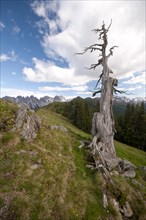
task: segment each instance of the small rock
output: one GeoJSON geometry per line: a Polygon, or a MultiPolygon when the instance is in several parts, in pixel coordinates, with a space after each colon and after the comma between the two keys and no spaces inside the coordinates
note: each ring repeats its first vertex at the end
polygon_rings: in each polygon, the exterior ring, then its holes
{"type": "Polygon", "coordinates": [[[122,160],[119,164],[119,169],[120,173],[123,173],[121,174],[125,173],[125,171],[133,170],[135,170],[133,169],[137,167],[131,163],[127,160],[122,160]]]}
{"type": "Polygon", "coordinates": [[[19,152],[23,154],[23,153],[27,153],[27,151],[25,150],[20,150],[19,152]]]}
{"type": "Polygon", "coordinates": [[[40,159],[37,160],[38,164],[42,164],[42,160],[40,159]]]}
{"type": "Polygon", "coordinates": [[[146,173],[146,166],[139,166],[138,169],[141,170],[145,171],[146,173]]]}
{"type": "Polygon", "coordinates": [[[86,168],[88,168],[92,170],[94,170],[96,168],[92,165],[88,165],[87,163],[86,168]]]}
{"type": "Polygon", "coordinates": [[[39,165],[35,164],[31,166],[31,170],[32,169],[34,170],[37,169],[39,165]]]}
{"type": "Polygon", "coordinates": [[[52,125],[50,126],[51,130],[57,130],[58,129],[64,132],[67,132],[68,131],[64,126],[60,125],[58,126],[56,125],[52,125]]]}
{"type": "Polygon", "coordinates": [[[114,199],[112,199],[113,204],[117,211],[119,211],[120,210],[119,205],[119,203],[114,199]]]}
{"type": "Polygon", "coordinates": [[[66,132],[68,131],[64,126],[60,125],[58,126],[61,131],[66,132]]]}
{"type": "Polygon", "coordinates": [[[120,158],[116,157],[109,157],[105,156],[104,158],[108,166],[109,170],[112,170],[118,166],[121,160],[120,158]]]}
{"type": "Polygon", "coordinates": [[[144,187],[141,183],[134,179],[132,179],[132,182],[136,185],[140,186],[140,187],[144,188],[144,187]]]}
{"type": "Polygon", "coordinates": [[[125,172],[121,175],[125,177],[133,178],[137,175],[136,174],[134,170],[129,170],[125,172]]]}
{"type": "Polygon", "coordinates": [[[125,217],[131,217],[133,214],[133,212],[131,208],[129,203],[126,201],[124,206],[123,209],[123,213],[125,217]]]}
{"type": "Polygon", "coordinates": [[[108,205],[108,201],[106,193],[103,192],[103,207],[106,209],[108,205]]]}
{"type": "Polygon", "coordinates": [[[118,216],[117,215],[118,218],[116,219],[121,220],[123,219],[121,214],[121,210],[120,207],[119,202],[118,202],[113,198],[110,199],[111,203],[112,205],[113,203],[113,207],[114,207],[116,211],[118,216]]]}
{"type": "Polygon", "coordinates": [[[38,153],[39,152],[33,151],[29,151],[29,154],[32,156],[36,156],[38,153]]]}
{"type": "Polygon", "coordinates": [[[9,172],[5,174],[4,173],[4,177],[9,180],[14,178],[14,173],[13,175],[10,171],[10,174],[9,172]]]}
{"type": "Polygon", "coordinates": [[[10,207],[6,205],[1,208],[0,209],[0,220],[16,220],[17,218],[13,209],[10,207]]]}
{"type": "Polygon", "coordinates": [[[80,144],[81,143],[79,147],[80,150],[83,146],[84,148],[84,144],[81,140],[80,144]]]}

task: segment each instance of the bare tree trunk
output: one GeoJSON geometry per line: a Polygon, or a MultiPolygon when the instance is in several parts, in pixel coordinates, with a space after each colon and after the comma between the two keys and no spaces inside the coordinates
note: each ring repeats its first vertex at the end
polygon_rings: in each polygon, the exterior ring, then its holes
{"type": "Polygon", "coordinates": [[[113,98],[114,86],[117,86],[117,80],[109,76],[112,71],[109,69],[108,64],[108,59],[112,54],[113,56],[113,49],[117,46],[113,46],[109,51],[109,53],[110,54],[106,55],[106,50],[108,42],[107,39],[107,32],[108,32],[111,25],[111,24],[106,30],[104,22],[101,29],[94,29],[95,33],[99,33],[99,37],[103,42],[103,44],[94,44],[89,47],[85,48],[84,52],[79,54],[82,54],[89,50],[90,50],[90,52],[97,50],[101,51],[101,57],[103,57],[99,59],[97,64],[92,64],[90,68],[88,69],[96,69],[97,66],[102,65],[103,69],[102,73],[100,77],[96,86],[96,88],[98,84],[101,79],[101,89],[93,93],[95,94],[101,92],[100,105],[100,112],[98,113],[94,113],[94,115],[92,123],[92,130],[91,132],[94,138],[94,135],[97,139],[96,143],[94,140],[94,152],[97,151],[101,154],[108,170],[110,170],[114,167],[118,165],[119,161],[117,157],[116,159],[116,154],[114,146],[114,141],[115,125],[112,108],[112,102],[113,98]]]}
{"type": "Polygon", "coordinates": [[[104,42],[101,44],[94,44],[84,49],[83,53],[76,53],[81,55],[89,51],[91,52],[96,51],[100,51],[101,53],[100,55],[101,57],[96,64],[91,64],[90,69],[94,70],[100,65],[102,65],[103,69],[100,75],[95,88],[93,92],[93,97],[97,93],[101,93],[100,102],[100,112],[95,112],[92,121],[92,128],[91,132],[93,137],[93,139],[89,146],[90,149],[92,149],[92,155],[95,162],[96,167],[100,172],[102,177],[103,207],[107,209],[108,201],[112,200],[114,205],[116,205],[116,210],[118,206],[119,219],[122,219],[122,217],[119,210],[120,210],[118,200],[118,198],[114,198],[113,195],[108,196],[110,195],[109,189],[109,185],[117,189],[113,182],[110,173],[111,170],[118,166],[119,173],[124,173],[127,169],[132,170],[132,164],[127,161],[123,161],[119,158],[116,155],[114,144],[115,124],[113,114],[112,105],[113,97],[113,93],[120,92],[118,93],[123,93],[123,91],[120,91],[114,88],[118,83],[117,79],[110,77],[110,74],[114,72],[108,68],[108,58],[113,54],[113,50],[116,46],[111,47],[108,54],[106,54],[106,51],[108,43],[107,38],[107,34],[111,25],[111,22],[108,28],[105,28],[104,22],[101,28],[92,30],[100,35],[98,39],[104,42]],[[97,88],[97,87],[101,80],[101,88],[97,88]]]}

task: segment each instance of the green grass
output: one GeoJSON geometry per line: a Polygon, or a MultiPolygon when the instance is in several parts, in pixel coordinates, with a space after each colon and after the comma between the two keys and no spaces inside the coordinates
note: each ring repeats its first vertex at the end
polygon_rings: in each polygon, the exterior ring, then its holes
{"type": "MultiPolygon", "coordinates": [[[[6,202],[11,205],[10,206],[11,213],[8,213],[9,219],[16,215],[16,219],[22,219],[38,220],[36,219],[51,220],[59,219],[68,220],[83,220],[96,220],[100,218],[105,219],[110,216],[113,219],[117,220],[116,213],[110,205],[107,213],[103,208],[102,204],[101,177],[99,173],[88,169],[85,166],[87,162],[84,149],[79,149],[78,147],[83,139],[91,139],[91,136],[73,126],[66,118],[45,109],[41,109],[37,111],[37,115],[41,118],[42,122],[41,129],[37,137],[33,142],[29,143],[21,139],[19,135],[6,130],[1,133],[1,141],[2,145],[0,149],[0,208],[4,206],[6,202]],[[51,130],[50,125],[62,125],[68,129],[68,132],[64,132],[59,130],[51,130]]],[[[145,166],[145,153],[115,141],[116,148],[118,156],[122,158],[128,159],[137,166],[145,166]]],[[[136,189],[134,184],[128,180],[122,177],[115,177],[118,185],[126,191],[131,192],[129,200],[133,198],[131,194],[134,194],[134,202],[137,195],[133,193],[136,189]]],[[[142,202],[140,199],[138,208],[133,204],[135,212],[139,213],[143,206],[142,202]]],[[[140,172],[137,175],[137,179],[141,184],[145,184],[143,177],[140,172]]],[[[7,109],[6,114],[11,111],[11,109],[7,109]]],[[[145,190],[141,190],[142,196],[145,190]]]]}
{"type": "Polygon", "coordinates": [[[0,100],[0,130],[3,131],[8,131],[12,128],[15,121],[16,115],[17,109],[18,111],[18,107],[15,103],[11,102],[8,102],[1,99],[0,100]]]}
{"type": "Polygon", "coordinates": [[[72,125],[68,119],[62,116],[47,109],[41,109],[37,112],[38,116],[39,116],[43,118],[43,122],[44,121],[49,125],[62,125],[64,126],[70,131],[74,134],[83,138],[89,139],[91,138],[90,135],[84,132],[77,128],[73,125],[72,125]]]}
{"type": "Polygon", "coordinates": [[[143,151],[127,145],[119,142],[117,141],[115,141],[115,146],[117,154],[120,158],[129,160],[132,163],[136,166],[146,166],[146,152],[143,151]]]}

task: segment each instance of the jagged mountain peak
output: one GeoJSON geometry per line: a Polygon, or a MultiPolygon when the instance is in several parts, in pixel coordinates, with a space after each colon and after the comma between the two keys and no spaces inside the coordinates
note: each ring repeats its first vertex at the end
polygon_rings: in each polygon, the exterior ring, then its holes
{"type": "Polygon", "coordinates": [[[41,107],[45,106],[53,102],[64,102],[66,101],[65,97],[61,96],[55,96],[54,98],[47,96],[42,97],[38,99],[38,98],[32,95],[31,96],[27,96],[25,97],[21,96],[17,96],[15,99],[15,97],[11,97],[7,96],[3,97],[4,100],[15,101],[13,102],[20,103],[24,103],[28,105],[31,109],[37,109],[41,107]]]}
{"type": "Polygon", "coordinates": [[[66,101],[65,97],[61,96],[55,96],[54,99],[54,101],[58,102],[56,101],[62,102],[66,101]]]}

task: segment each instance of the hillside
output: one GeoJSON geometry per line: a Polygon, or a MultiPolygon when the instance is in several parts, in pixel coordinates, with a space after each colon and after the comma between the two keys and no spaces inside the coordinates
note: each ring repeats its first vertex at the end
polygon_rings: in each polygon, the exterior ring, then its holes
{"type": "MultiPolygon", "coordinates": [[[[1,100],[0,123],[1,132],[0,135],[1,140],[0,155],[0,219],[5,220],[26,219],[35,220],[39,219],[48,220],[52,219],[56,220],[61,219],[61,220],[74,219],[102,220],[119,219],[118,215],[111,203],[106,211],[102,206],[101,177],[99,173],[93,170],[86,168],[86,164],[90,163],[90,157],[88,152],[84,148],[79,149],[80,141],[84,140],[88,140],[92,137],[71,124],[69,120],[60,115],[52,112],[45,108],[38,110],[37,114],[40,118],[42,122],[41,127],[37,136],[33,141],[29,142],[23,139],[18,132],[13,132],[12,129],[14,126],[17,114],[18,108],[15,104],[1,100]],[[54,126],[63,126],[61,127],[52,127],[54,126]]],[[[126,201],[130,202],[133,212],[133,217],[129,219],[141,220],[146,219],[144,203],[144,198],[146,195],[146,174],[143,168],[146,164],[146,153],[122,144],[118,142],[115,142],[118,156],[129,160],[139,168],[136,171],[136,176],[134,179],[126,178],[113,174],[112,178],[118,187],[123,189],[123,193],[120,198],[121,205],[126,201]]]]}
{"type": "MultiPolygon", "coordinates": [[[[116,130],[115,137],[115,139],[124,143],[145,151],[146,151],[146,116],[145,103],[143,102],[131,102],[130,103],[128,99],[115,98],[113,102],[113,110],[116,130]]],[[[95,112],[99,112],[99,100],[96,98],[92,99],[90,98],[82,99],[81,97],[77,97],[69,102],[62,102],[64,103],[56,102],[52,103],[46,106],[47,109],[49,109],[66,117],[77,127],[82,130],[90,134],[91,133],[92,123],[93,116],[95,112]]]]}

